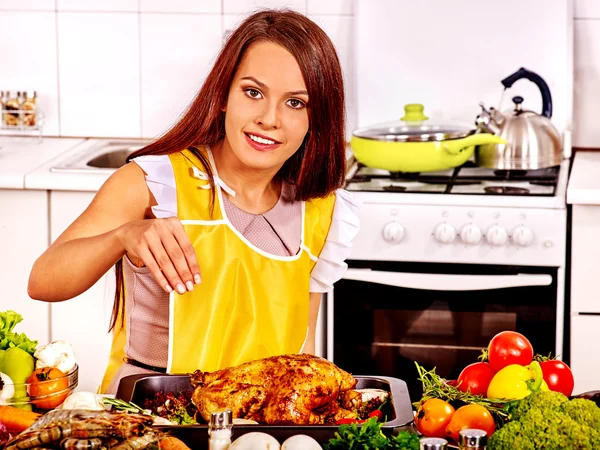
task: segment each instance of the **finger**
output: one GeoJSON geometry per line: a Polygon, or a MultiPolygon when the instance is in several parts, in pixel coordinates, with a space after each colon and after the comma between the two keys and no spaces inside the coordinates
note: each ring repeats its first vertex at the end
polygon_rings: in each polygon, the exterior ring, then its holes
{"type": "Polygon", "coordinates": [[[151,251],[146,247],[139,247],[136,251],[139,257],[142,261],[146,267],[148,267],[152,275],[156,281],[166,292],[170,294],[173,290],[173,289],[170,283],[166,278],[160,268],[159,265],[151,251]]]}
{"type": "Polygon", "coordinates": [[[158,265],[159,269],[167,280],[170,286],[179,293],[182,294],[186,292],[186,288],[181,279],[166,248],[164,247],[162,233],[149,233],[146,237],[147,244],[149,249],[158,265]]]}
{"type": "Polygon", "coordinates": [[[162,243],[164,248],[176,270],[179,277],[186,287],[188,291],[193,291],[193,276],[190,270],[184,253],[174,235],[169,233],[162,237],[162,243]]]}
{"type": "Polygon", "coordinates": [[[189,238],[181,222],[177,219],[173,222],[172,229],[174,238],[176,239],[185,257],[189,270],[193,276],[195,284],[199,284],[201,281],[201,276],[200,269],[198,264],[195,250],[191,243],[189,238]]]}

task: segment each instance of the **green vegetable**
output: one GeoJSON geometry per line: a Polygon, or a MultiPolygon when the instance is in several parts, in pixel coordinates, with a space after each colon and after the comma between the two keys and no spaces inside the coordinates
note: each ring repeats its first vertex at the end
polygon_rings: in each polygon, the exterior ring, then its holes
{"type": "Polygon", "coordinates": [[[549,391],[538,391],[527,397],[510,408],[510,419],[508,423],[493,434],[488,443],[488,450],[534,450],[541,449],[564,450],[591,450],[600,448],[600,409],[594,402],[584,399],[577,399],[569,401],[567,397],[560,393],[549,391]]]}
{"type": "Polygon", "coordinates": [[[376,418],[372,418],[366,421],[360,427],[356,424],[341,425],[333,438],[325,445],[324,450],[362,450],[367,449],[390,450],[419,450],[419,437],[415,434],[405,431],[401,431],[395,436],[386,437],[381,429],[383,424],[378,422],[376,418]]]}
{"type": "Polygon", "coordinates": [[[28,377],[34,372],[34,358],[26,351],[18,347],[12,347],[6,350],[4,358],[4,373],[11,378],[15,386],[15,394],[12,401],[16,407],[20,407],[23,409],[31,410],[31,405],[24,403],[28,401],[26,386],[25,385],[28,377]]]}
{"type": "Polygon", "coordinates": [[[4,372],[4,366],[5,350],[0,350],[0,372],[4,372]]]}
{"type": "Polygon", "coordinates": [[[22,316],[14,311],[10,310],[4,312],[0,312],[0,350],[4,350],[9,348],[16,347],[21,349],[33,356],[37,345],[37,340],[32,341],[23,333],[20,334],[13,332],[14,327],[23,320],[22,316]]]}

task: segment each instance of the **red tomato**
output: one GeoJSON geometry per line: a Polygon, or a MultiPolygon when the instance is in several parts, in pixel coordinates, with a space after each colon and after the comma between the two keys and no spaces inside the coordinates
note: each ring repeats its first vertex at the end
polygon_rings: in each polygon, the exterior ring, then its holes
{"type": "Polygon", "coordinates": [[[564,362],[557,360],[548,360],[540,363],[541,368],[543,373],[543,377],[551,391],[561,392],[568,397],[571,395],[574,387],[574,378],[571,369],[564,362]]]}
{"type": "Polygon", "coordinates": [[[28,383],[27,390],[33,404],[42,409],[53,409],[62,404],[70,392],[68,379],[62,371],[57,368],[51,367],[36,369],[28,378],[26,381],[28,383]]]}
{"type": "Polygon", "coordinates": [[[496,372],[492,368],[487,362],[476,362],[465,367],[459,376],[456,385],[458,389],[466,393],[469,389],[472,394],[485,396],[489,385],[496,372]]]}
{"type": "Polygon", "coordinates": [[[450,422],[455,410],[450,404],[440,399],[434,398],[428,400],[420,406],[415,417],[415,424],[418,431],[427,437],[436,437],[441,438],[445,437],[446,428],[450,422]]]}
{"type": "Polygon", "coordinates": [[[494,336],[491,340],[488,347],[488,361],[491,366],[496,372],[505,367],[512,364],[516,364],[526,366],[532,362],[533,356],[533,349],[529,340],[520,333],[511,331],[503,331],[494,336]]]}
{"type": "Polygon", "coordinates": [[[493,417],[489,411],[483,406],[475,404],[469,404],[459,408],[452,417],[446,429],[446,436],[451,438],[456,442],[458,442],[460,430],[471,428],[480,429],[486,431],[488,437],[494,433],[495,429],[495,422],[493,417]]]}

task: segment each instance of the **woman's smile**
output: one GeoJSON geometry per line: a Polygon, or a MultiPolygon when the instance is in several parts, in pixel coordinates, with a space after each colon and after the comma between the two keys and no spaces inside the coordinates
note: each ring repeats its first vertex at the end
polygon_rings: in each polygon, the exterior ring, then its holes
{"type": "Polygon", "coordinates": [[[267,151],[274,150],[282,144],[261,134],[245,132],[246,139],[249,145],[256,150],[261,151],[267,151]]]}

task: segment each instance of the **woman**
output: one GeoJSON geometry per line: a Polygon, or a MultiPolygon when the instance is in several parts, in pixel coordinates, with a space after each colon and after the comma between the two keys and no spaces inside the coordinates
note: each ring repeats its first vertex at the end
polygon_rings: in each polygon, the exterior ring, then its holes
{"type": "Polygon", "coordinates": [[[131,162],[118,170],[104,184],[86,211],[66,230],[35,263],[29,280],[29,296],[46,301],[61,301],[81,294],[116,264],[117,286],[111,326],[114,335],[111,359],[101,391],[115,392],[121,377],[136,373],[210,371],[273,355],[314,351],[315,327],[321,296],[342,276],[351,241],[358,230],[356,208],[348,194],[340,189],[345,175],[344,100],[341,69],[333,45],[324,32],[305,16],[294,12],[266,10],[250,16],[229,37],[198,95],[180,121],[166,134],[132,156],[131,162]]]}

